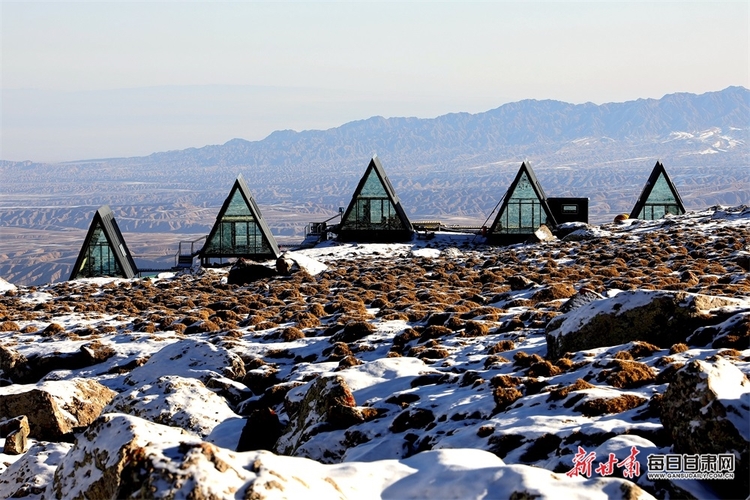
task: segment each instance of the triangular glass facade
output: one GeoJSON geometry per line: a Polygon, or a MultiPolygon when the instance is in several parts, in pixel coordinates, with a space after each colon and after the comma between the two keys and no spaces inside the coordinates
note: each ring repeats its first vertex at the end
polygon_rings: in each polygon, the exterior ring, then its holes
{"type": "Polygon", "coordinates": [[[649,220],[654,220],[662,218],[667,214],[680,215],[684,213],[683,209],[673,193],[669,182],[665,176],[664,172],[660,172],[658,177],[652,188],[650,193],[644,203],[637,218],[649,220]]]}
{"type": "Polygon", "coordinates": [[[69,279],[100,277],[113,277],[132,278],[139,272],[131,256],[109,206],[105,206],[99,208],[96,212],[69,279]]]}
{"type": "Polygon", "coordinates": [[[545,206],[545,202],[538,194],[533,185],[534,180],[524,164],[521,169],[511,190],[503,204],[500,211],[491,228],[491,233],[497,235],[531,234],[543,224],[548,223],[548,212],[545,206]]]}
{"type": "Polygon", "coordinates": [[[664,218],[667,214],[676,215],[680,215],[685,213],[685,209],[679,194],[670,179],[662,163],[657,162],[645,186],[630,215],[631,218],[636,218],[648,220],[654,220],[664,218]]]}
{"type": "Polygon", "coordinates": [[[360,191],[356,194],[341,224],[341,230],[403,230],[407,229],[402,220],[393,201],[389,195],[375,168],[369,167],[365,180],[360,191]]]}
{"type": "Polygon", "coordinates": [[[119,263],[114,253],[119,250],[124,257],[126,253],[122,246],[116,249],[112,248],[106,237],[104,230],[100,221],[96,221],[90,238],[85,243],[81,252],[82,258],[80,258],[81,262],[74,271],[72,279],[99,277],[126,277],[119,263]]]}
{"type": "Polygon", "coordinates": [[[273,258],[278,256],[278,248],[262,218],[258,209],[251,197],[243,193],[244,181],[240,175],[222,209],[201,253],[203,257],[215,257],[219,258],[228,257],[273,258]]]}

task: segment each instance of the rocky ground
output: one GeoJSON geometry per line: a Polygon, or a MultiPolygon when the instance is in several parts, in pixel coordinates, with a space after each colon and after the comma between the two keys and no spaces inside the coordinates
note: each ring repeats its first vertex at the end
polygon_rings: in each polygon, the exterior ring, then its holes
{"type": "Polygon", "coordinates": [[[713,208],[657,222],[631,221],[601,226],[567,225],[554,240],[502,248],[484,246],[474,236],[443,233],[407,244],[330,244],[287,255],[291,272],[238,285],[226,268],[130,280],[94,279],[28,288],[6,285],[0,300],[0,419],[5,451],[0,457],[0,497],[59,498],[185,497],[196,498],[282,498],[308,495],[349,498],[546,498],[576,495],[583,498],[745,498],[748,494],[750,429],[750,208],[713,208]],[[646,474],[655,470],[647,457],[668,454],[733,456],[735,480],[660,479],[646,474]]]}

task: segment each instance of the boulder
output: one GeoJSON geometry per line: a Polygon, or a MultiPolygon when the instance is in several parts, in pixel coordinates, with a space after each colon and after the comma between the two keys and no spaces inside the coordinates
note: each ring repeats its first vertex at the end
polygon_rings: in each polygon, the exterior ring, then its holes
{"type": "Polygon", "coordinates": [[[277,271],[270,267],[243,258],[239,258],[230,269],[227,278],[227,283],[230,284],[244,285],[261,279],[273,277],[277,275],[277,271]]]}
{"type": "Polygon", "coordinates": [[[106,409],[104,413],[124,413],[165,425],[182,428],[204,438],[210,435],[214,428],[225,420],[238,417],[229,407],[225,399],[211,391],[199,380],[174,376],[163,376],[148,384],[143,385],[116,396],[106,409]]]}
{"type": "Polygon", "coordinates": [[[666,348],[676,343],[684,342],[697,328],[721,322],[726,315],[716,309],[728,307],[746,307],[747,303],[739,299],[681,292],[636,290],[621,292],[613,297],[593,301],[555,318],[547,324],[546,333],[548,359],[558,359],[566,353],[601,347],[618,345],[637,340],[645,341],[666,348]]]}
{"type": "Polygon", "coordinates": [[[673,439],[675,452],[689,454],[735,454],[735,481],[717,480],[714,486],[718,492],[733,491],[733,497],[747,497],[750,492],[748,481],[750,475],[750,379],[729,361],[716,355],[711,363],[694,359],[676,372],[660,402],[660,418],[664,427],[673,439]]]}
{"type": "Polygon", "coordinates": [[[58,465],[73,445],[69,443],[60,443],[42,442],[35,444],[21,457],[6,468],[0,475],[0,498],[23,498],[29,500],[39,500],[53,498],[50,488],[58,465]]]}
{"type": "Polygon", "coordinates": [[[124,380],[126,386],[137,387],[149,384],[163,376],[174,375],[185,378],[194,378],[206,384],[214,377],[224,377],[234,380],[241,380],[246,374],[244,364],[239,356],[222,347],[197,339],[185,339],[168,345],[152,355],[146,363],[132,370],[124,380]]]}
{"type": "Polygon", "coordinates": [[[115,354],[114,349],[97,341],[80,346],[79,351],[67,352],[53,352],[41,355],[35,355],[27,357],[8,346],[0,346],[0,367],[14,383],[23,384],[36,383],[53,370],[72,370],[91,366],[103,362],[115,354]]]}
{"type": "Polygon", "coordinates": [[[29,436],[35,439],[49,441],[58,441],[71,439],[74,430],[88,425],[98,417],[106,405],[115,397],[116,393],[94,380],[82,379],[73,379],[61,381],[48,381],[35,385],[13,385],[0,388],[0,418],[6,419],[26,415],[30,431],[29,436]]]}
{"type": "Polygon", "coordinates": [[[314,276],[326,270],[328,266],[316,260],[297,252],[285,252],[276,260],[276,268],[279,274],[286,275],[290,275],[299,271],[306,271],[309,275],[314,276]]]}
{"type": "Polygon", "coordinates": [[[16,455],[24,453],[27,447],[27,441],[30,431],[28,418],[24,415],[18,417],[0,422],[0,437],[5,438],[3,453],[10,455],[16,455]]]}
{"type": "Polygon", "coordinates": [[[352,425],[363,422],[365,418],[361,410],[356,407],[356,402],[351,390],[343,377],[337,375],[317,378],[310,382],[301,404],[295,407],[298,411],[290,416],[290,422],[275,445],[275,452],[287,455],[298,455],[298,449],[313,436],[320,432],[346,428],[352,425]]]}
{"type": "Polygon", "coordinates": [[[539,243],[547,241],[551,241],[557,239],[546,225],[541,225],[525,242],[530,244],[539,243]]]}

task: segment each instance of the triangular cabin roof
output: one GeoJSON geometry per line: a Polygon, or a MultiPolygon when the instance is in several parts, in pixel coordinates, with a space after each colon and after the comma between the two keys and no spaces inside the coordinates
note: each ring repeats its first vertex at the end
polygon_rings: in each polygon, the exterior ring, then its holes
{"type": "Polygon", "coordinates": [[[504,195],[500,209],[487,234],[488,241],[495,243],[508,244],[523,242],[543,224],[556,225],[554,216],[549,206],[543,189],[529,163],[523,162],[515,178],[504,195]]]}
{"type": "Polygon", "coordinates": [[[138,272],[137,268],[117,224],[112,211],[108,205],[104,205],[96,211],[78,257],[71,273],[70,280],[93,277],[114,277],[133,278],[138,272]]]}
{"type": "Polygon", "coordinates": [[[657,161],[629,217],[650,220],[663,218],[667,214],[680,215],[685,213],[684,205],[678,192],[668,175],[665,168],[661,162],[657,161]]]}
{"type": "Polygon", "coordinates": [[[354,193],[351,201],[343,215],[339,227],[339,239],[343,241],[384,242],[411,240],[413,233],[413,228],[388,177],[376,154],[371,160],[354,193]]]}
{"type": "Polygon", "coordinates": [[[201,259],[212,258],[241,257],[253,259],[265,259],[278,258],[280,252],[277,243],[252,196],[243,176],[239,174],[228,196],[225,200],[217,216],[216,221],[207,238],[201,253],[201,259]]]}

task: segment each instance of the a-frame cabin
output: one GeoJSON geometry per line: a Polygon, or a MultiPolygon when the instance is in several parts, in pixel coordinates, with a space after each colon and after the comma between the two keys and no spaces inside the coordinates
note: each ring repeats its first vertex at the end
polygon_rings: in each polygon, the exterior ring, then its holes
{"type": "Polygon", "coordinates": [[[242,257],[255,260],[263,260],[279,258],[280,253],[277,243],[252,196],[243,176],[239,174],[229,194],[219,212],[214,225],[200,253],[202,264],[208,264],[211,259],[237,258],[242,257]]]}
{"type": "Polygon", "coordinates": [[[82,278],[103,277],[110,277],[133,278],[138,272],[137,268],[117,224],[112,211],[108,205],[104,205],[96,211],[78,257],[71,273],[70,280],[82,278]]]}
{"type": "Polygon", "coordinates": [[[487,242],[494,244],[511,244],[524,242],[543,224],[550,226],[556,225],[555,219],[548,203],[547,198],[533,170],[528,162],[523,162],[514,180],[503,197],[499,212],[487,232],[487,242]]]}
{"type": "Polygon", "coordinates": [[[353,195],[352,200],[343,215],[338,230],[338,240],[343,241],[372,242],[400,242],[412,240],[414,232],[413,228],[377,156],[373,156],[353,195]]]}
{"type": "Polygon", "coordinates": [[[641,194],[635,204],[629,218],[638,218],[648,220],[654,220],[664,218],[667,214],[680,215],[685,213],[684,205],[678,192],[667,173],[665,168],[661,162],[657,161],[648,180],[645,185],[641,194]]]}

